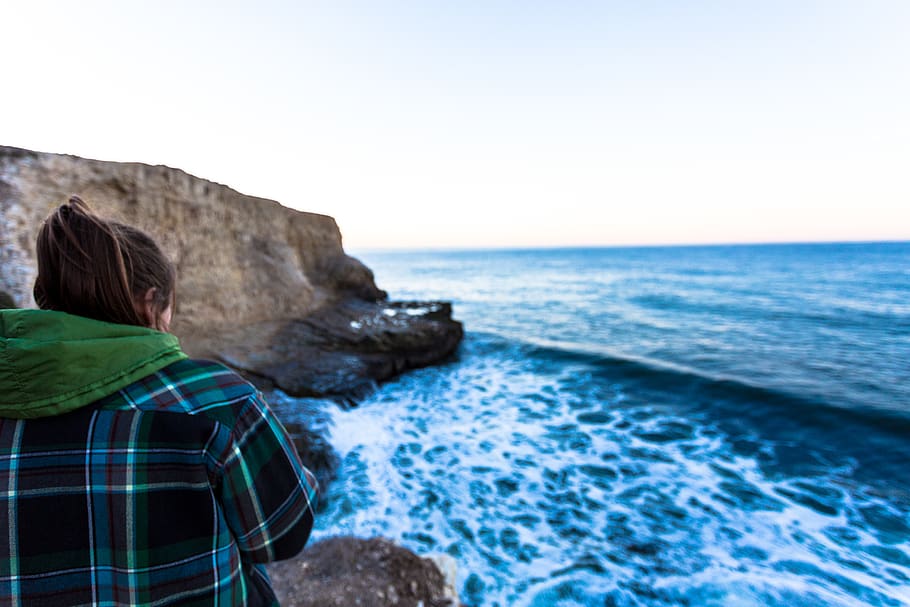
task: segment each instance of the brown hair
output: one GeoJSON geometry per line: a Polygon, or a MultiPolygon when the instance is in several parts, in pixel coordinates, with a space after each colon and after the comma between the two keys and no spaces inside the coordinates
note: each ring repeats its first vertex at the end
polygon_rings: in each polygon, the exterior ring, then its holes
{"type": "Polygon", "coordinates": [[[73,195],[70,200],[53,211],[41,226],[37,240],[38,275],[34,287],[35,302],[43,309],[60,311],[109,322],[158,328],[159,317],[175,300],[176,273],[174,267],[151,237],[139,229],[97,216],[81,198],[73,195]],[[146,318],[145,296],[149,289],[154,289],[152,300],[153,318],[146,318]]]}

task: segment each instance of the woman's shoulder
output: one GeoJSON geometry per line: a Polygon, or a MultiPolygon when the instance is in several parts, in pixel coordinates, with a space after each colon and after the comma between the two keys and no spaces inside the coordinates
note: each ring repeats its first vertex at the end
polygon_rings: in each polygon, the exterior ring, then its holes
{"type": "Polygon", "coordinates": [[[257,389],[238,374],[219,362],[196,359],[184,359],[173,363],[121,390],[120,395],[128,404],[130,408],[147,410],[180,412],[194,414],[226,406],[233,407],[255,398],[258,393],[257,389]]]}
{"type": "Polygon", "coordinates": [[[163,378],[183,384],[189,384],[201,382],[213,382],[217,385],[224,387],[245,385],[250,391],[256,392],[256,388],[232,369],[220,362],[204,359],[197,359],[187,358],[168,365],[158,372],[163,378]]]}

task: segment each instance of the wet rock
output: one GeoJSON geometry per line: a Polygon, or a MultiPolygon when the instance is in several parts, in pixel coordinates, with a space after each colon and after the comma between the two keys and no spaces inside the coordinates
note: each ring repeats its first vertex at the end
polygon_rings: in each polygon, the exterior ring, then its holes
{"type": "Polygon", "coordinates": [[[278,388],[293,396],[342,396],[354,400],[380,382],[395,376],[406,370],[426,366],[445,359],[455,351],[463,336],[462,324],[451,318],[451,305],[445,302],[371,302],[355,299],[349,299],[299,319],[261,322],[236,327],[213,336],[194,336],[193,346],[202,356],[214,358],[238,370],[263,389],[278,388]]]}
{"type": "Polygon", "coordinates": [[[362,607],[416,607],[421,604],[425,607],[454,606],[457,602],[446,596],[446,580],[435,563],[383,538],[361,539],[350,537],[336,537],[324,540],[308,547],[297,558],[269,565],[269,574],[281,605],[285,607],[321,607],[358,605],[362,607]]]}
{"type": "Polygon", "coordinates": [[[292,440],[303,463],[315,476],[320,488],[320,495],[316,510],[323,511],[327,505],[327,490],[330,483],[336,476],[340,461],[338,453],[326,439],[324,435],[298,423],[289,423],[285,422],[284,425],[292,440]]]}

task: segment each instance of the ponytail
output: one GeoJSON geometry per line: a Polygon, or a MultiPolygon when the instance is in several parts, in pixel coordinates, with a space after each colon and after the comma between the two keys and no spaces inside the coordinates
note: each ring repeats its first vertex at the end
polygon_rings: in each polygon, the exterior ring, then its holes
{"type": "Polygon", "coordinates": [[[155,327],[158,315],[174,302],[176,276],[174,268],[151,237],[136,228],[98,217],[80,197],[72,196],[69,201],[52,212],[42,225],[37,238],[38,275],[34,287],[34,298],[40,308],[60,311],[114,323],[155,327]],[[156,318],[147,319],[143,304],[148,289],[154,289],[152,303],[156,318]]]}

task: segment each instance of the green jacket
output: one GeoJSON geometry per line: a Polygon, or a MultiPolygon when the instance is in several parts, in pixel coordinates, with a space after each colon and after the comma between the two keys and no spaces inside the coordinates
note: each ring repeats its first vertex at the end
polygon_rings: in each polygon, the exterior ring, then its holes
{"type": "Polygon", "coordinates": [[[77,409],[115,392],[185,357],[175,336],[144,327],[107,323],[60,312],[29,309],[0,310],[0,417],[21,419],[53,416],[77,409]]]}

